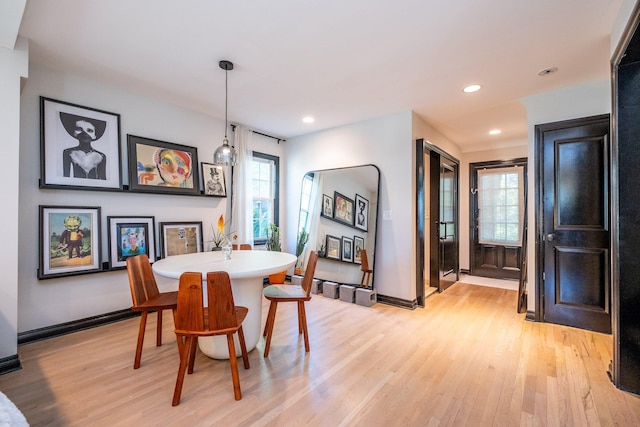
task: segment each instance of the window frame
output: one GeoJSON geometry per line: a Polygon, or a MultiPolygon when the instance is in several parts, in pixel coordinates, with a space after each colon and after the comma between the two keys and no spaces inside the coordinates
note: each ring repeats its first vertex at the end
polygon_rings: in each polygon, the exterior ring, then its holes
{"type": "MultiPolygon", "coordinates": [[[[280,171],[279,162],[280,158],[277,156],[255,151],[252,151],[252,155],[251,162],[253,163],[255,159],[259,159],[273,162],[274,170],[273,208],[273,223],[277,226],[279,226],[279,210],[280,202],[279,204],[280,194],[280,177],[279,175],[280,171]]],[[[266,243],[266,238],[256,238],[254,235],[254,246],[264,246],[266,243]]],[[[253,208],[253,201],[255,201],[252,193],[252,210],[253,208]]],[[[253,175],[251,179],[253,184],[253,175]]]]}

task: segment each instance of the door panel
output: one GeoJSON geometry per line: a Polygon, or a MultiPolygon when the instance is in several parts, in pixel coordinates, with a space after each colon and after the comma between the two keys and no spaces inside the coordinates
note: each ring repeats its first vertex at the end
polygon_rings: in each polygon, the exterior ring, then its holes
{"type": "Polygon", "coordinates": [[[542,130],[543,158],[543,181],[542,186],[543,202],[542,235],[544,251],[543,319],[547,321],[607,333],[611,331],[609,260],[609,227],[608,178],[609,123],[608,116],[601,116],[590,121],[566,122],[561,128],[542,130]]]}

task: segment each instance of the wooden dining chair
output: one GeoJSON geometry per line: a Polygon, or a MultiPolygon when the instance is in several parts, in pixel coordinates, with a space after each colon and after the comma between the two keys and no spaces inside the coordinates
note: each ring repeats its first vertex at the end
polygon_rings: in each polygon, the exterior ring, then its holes
{"type": "Polygon", "coordinates": [[[157,321],[156,346],[161,346],[162,342],[163,311],[171,309],[175,319],[175,312],[177,304],[177,292],[159,292],[149,259],[146,254],[126,258],[126,263],[133,305],[131,309],[137,312],[141,312],[141,316],[134,362],[134,369],[140,368],[141,357],[148,313],[155,311],[157,312],[157,321]]]}
{"type": "Polygon", "coordinates": [[[270,303],[269,310],[264,330],[265,342],[264,357],[268,357],[278,303],[285,302],[296,302],[298,305],[298,321],[299,333],[303,333],[306,353],[310,351],[306,317],[305,302],[311,300],[311,289],[318,257],[317,252],[312,251],[309,257],[306,270],[301,285],[282,284],[270,285],[263,289],[263,294],[270,303]]]}
{"type": "Polygon", "coordinates": [[[232,247],[233,250],[252,250],[252,245],[250,244],[243,243],[239,245],[237,244],[233,244],[232,247]]]}
{"type": "Polygon", "coordinates": [[[370,277],[372,273],[372,269],[369,268],[368,257],[365,249],[361,249],[361,266],[362,276],[360,285],[366,288],[370,287],[369,286],[370,277]]]}
{"type": "Polygon", "coordinates": [[[227,340],[235,400],[240,400],[242,396],[240,387],[235,346],[233,335],[237,332],[240,344],[245,370],[250,368],[242,324],[249,310],[245,307],[235,306],[228,272],[207,272],[207,280],[208,306],[204,306],[202,277],[201,273],[186,272],[181,275],[179,283],[177,312],[175,316],[175,333],[177,338],[180,357],[180,364],[173,398],[172,407],[179,404],[184,380],[185,372],[193,373],[194,364],[198,338],[219,335],[227,335],[227,340]]]}

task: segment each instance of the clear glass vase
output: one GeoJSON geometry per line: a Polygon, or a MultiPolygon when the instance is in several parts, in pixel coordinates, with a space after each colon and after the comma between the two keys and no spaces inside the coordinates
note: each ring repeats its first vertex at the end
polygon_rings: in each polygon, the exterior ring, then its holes
{"type": "Polygon", "coordinates": [[[231,260],[232,246],[231,242],[227,239],[226,238],[224,242],[222,245],[222,249],[223,255],[225,260],[231,260]]]}

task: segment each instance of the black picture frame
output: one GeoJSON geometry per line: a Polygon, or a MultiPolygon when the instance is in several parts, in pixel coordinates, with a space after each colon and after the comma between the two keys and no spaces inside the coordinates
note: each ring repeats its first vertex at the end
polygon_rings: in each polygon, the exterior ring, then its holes
{"type": "Polygon", "coordinates": [[[341,239],[337,237],[329,235],[326,235],[326,253],[325,257],[329,259],[341,260],[341,239]]]}
{"type": "Polygon", "coordinates": [[[121,269],[126,268],[126,259],[130,257],[142,254],[146,254],[151,262],[155,262],[156,258],[155,225],[155,217],[151,216],[107,216],[108,236],[109,260],[110,269],[121,269]]]}
{"type": "Polygon", "coordinates": [[[342,246],[341,257],[342,261],[349,262],[353,262],[353,239],[348,237],[343,236],[342,239],[342,243],[341,248],[342,246]]]}
{"type": "Polygon", "coordinates": [[[355,227],[364,231],[368,231],[369,209],[369,201],[365,198],[356,193],[355,201],[355,205],[354,222],[355,227]]]}
{"type": "Polygon", "coordinates": [[[200,195],[197,148],[133,135],[127,135],[128,151],[129,190],[139,192],[173,194],[200,195]]]}
{"type": "Polygon", "coordinates": [[[41,177],[39,183],[40,188],[74,189],[91,190],[118,191],[122,190],[121,151],[120,114],[70,103],[41,96],[40,101],[41,177]]]}
{"type": "Polygon", "coordinates": [[[219,166],[209,163],[201,162],[201,170],[203,190],[203,194],[207,196],[218,197],[227,197],[225,175],[223,166],[219,166]]]}
{"type": "Polygon", "coordinates": [[[363,238],[359,236],[354,236],[353,240],[354,244],[353,257],[353,262],[356,264],[361,264],[362,262],[362,257],[361,252],[364,248],[364,238],[363,238]]]}
{"type": "Polygon", "coordinates": [[[161,254],[162,258],[169,256],[176,255],[200,252],[202,251],[202,221],[192,221],[190,222],[160,222],[159,226],[160,230],[161,254]]]}
{"type": "Polygon", "coordinates": [[[353,199],[349,198],[338,192],[334,190],[334,203],[333,216],[335,220],[349,225],[353,226],[354,220],[354,204],[353,199]]]}
{"type": "Polygon", "coordinates": [[[330,218],[333,218],[333,199],[332,197],[325,194],[323,194],[322,203],[322,208],[321,212],[322,216],[330,218]]]}
{"type": "Polygon", "coordinates": [[[91,273],[103,270],[101,259],[101,248],[100,207],[52,206],[39,205],[40,259],[38,273],[38,279],[45,279],[91,273]]]}

